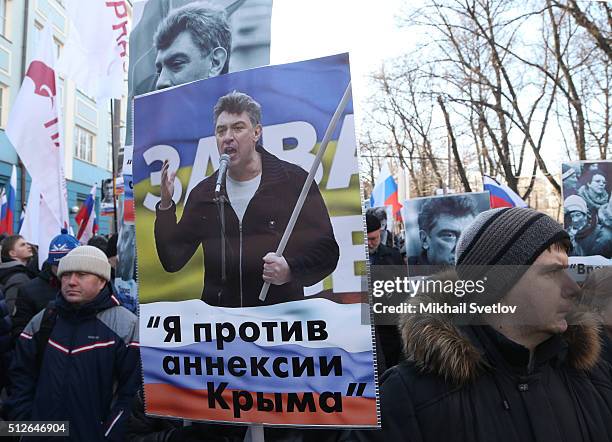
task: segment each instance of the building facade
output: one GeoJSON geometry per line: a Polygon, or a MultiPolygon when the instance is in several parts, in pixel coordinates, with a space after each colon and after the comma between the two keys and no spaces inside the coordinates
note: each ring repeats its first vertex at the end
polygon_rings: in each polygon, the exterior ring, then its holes
{"type": "MultiPolygon", "coordinates": [[[[113,162],[111,104],[110,100],[98,103],[75,86],[74,82],[59,75],[57,86],[63,130],[63,139],[68,196],[68,204],[72,228],[76,231],[77,227],[74,217],[80,206],[89,194],[92,186],[97,183],[96,213],[101,234],[107,234],[113,232],[113,217],[100,215],[100,204],[102,181],[112,177],[113,162]]],[[[18,165],[19,161],[15,150],[6,136],[5,130],[11,108],[17,96],[26,70],[36,50],[42,29],[46,26],[51,26],[58,59],[70,32],[70,23],[66,16],[64,0],[0,0],[0,186],[4,186],[9,180],[13,164],[18,165]]],[[[23,205],[27,198],[31,179],[23,169],[18,167],[17,197],[14,229],[17,230],[23,205]]],[[[123,113],[121,121],[124,128],[126,102],[123,98],[120,108],[123,113]]],[[[127,80],[125,89],[127,94],[127,80]]]]}

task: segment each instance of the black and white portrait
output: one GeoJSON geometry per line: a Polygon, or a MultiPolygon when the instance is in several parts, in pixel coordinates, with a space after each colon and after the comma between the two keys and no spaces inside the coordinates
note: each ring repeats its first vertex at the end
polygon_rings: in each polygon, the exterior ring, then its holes
{"type": "MultiPolygon", "coordinates": [[[[209,1],[187,0],[148,0],[143,7],[135,5],[133,30],[130,35],[130,61],[128,73],[129,98],[149,92],[219,75],[269,64],[272,0],[221,0],[209,1]]],[[[131,118],[128,116],[127,145],[131,144],[131,118]]]]}
{"type": "Polygon", "coordinates": [[[433,274],[447,267],[454,265],[456,244],[461,233],[475,218],[478,214],[490,208],[489,192],[484,192],[420,198],[405,201],[403,212],[406,234],[406,247],[408,263],[408,272],[410,276],[424,276],[433,274]]]}
{"type": "Polygon", "coordinates": [[[610,197],[612,186],[612,161],[582,161],[562,164],[564,225],[570,236],[573,248],[570,254],[574,256],[602,256],[607,259],[612,258],[612,207],[610,203],[610,197]]]}

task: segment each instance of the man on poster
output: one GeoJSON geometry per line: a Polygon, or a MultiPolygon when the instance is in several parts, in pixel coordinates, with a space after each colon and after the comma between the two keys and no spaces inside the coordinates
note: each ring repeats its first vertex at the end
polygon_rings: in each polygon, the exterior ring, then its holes
{"type": "Polygon", "coordinates": [[[462,231],[471,223],[478,213],[476,203],[470,196],[462,195],[455,195],[451,197],[433,198],[423,203],[418,216],[419,236],[421,244],[421,250],[419,255],[409,257],[408,262],[411,276],[426,275],[431,275],[449,266],[454,265],[456,243],[462,231]]]}
{"type": "Polygon", "coordinates": [[[213,6],[205,3],[195,3],[186,5],[173,11],[159,24],[154,38],[155,46],[157,53],[155,62],[157,77],[155,88],[159,90],[193,81],[217,76],[228,72],[231,47],[231,31],[225,10],[213,6]]]}
{"type": "Polygon", "coordinates": [[[175,204],[172,200],[176,171],[170,173],[168,160],[162,166],[161,198],[156,208],[155,237],[158,256],[165,270],[169,272],[179,271],[189,260],[201,244],[204,251],[205,274],[202,300],[211,305],[230,307],[241,307],[274,304],[303,298],[303,288],[319,282],[336,268],[339,252],[326,206],[317,186],[312,185],[283,256],[278,258],[274,253],[282,236],[307,176],[306,172],[298,166],[281,160],[264,149],[260,142],[262,131],[260,105],[248,95],[238,92],[232,92],[220,98],[214,108],[215,134],[218,152],[229,156],[226,179],[227,183],[219,193],[215,191],[219,171],[199,183],[189,194],[181,220],[177,223],[175,204]],[[265,302],[259,301],[258,297],[264,281],[272,284],[265,302]],[[223,260],[223,237],[225,237],[225,260],[223,260]],[[219,204],[219,198],[228,200],[228,204],[219,204]]]}

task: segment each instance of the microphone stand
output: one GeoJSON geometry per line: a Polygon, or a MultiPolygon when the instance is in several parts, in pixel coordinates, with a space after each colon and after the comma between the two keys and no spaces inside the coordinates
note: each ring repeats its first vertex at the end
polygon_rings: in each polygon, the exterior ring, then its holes
{"type": "Polygon", "coordinates": [[[220,219],[221,250],[221,279],[222,285],[218,293],[218,304],[220,307],[221,301],[221,293],[227,282],[226,265],[226,235],[225,226],[226,222],[225,215],[225,205],[229,202],[225,190],[225,180],[224,178],[220,191],[215,196],[214,201],[217,207],[220,219]]]}

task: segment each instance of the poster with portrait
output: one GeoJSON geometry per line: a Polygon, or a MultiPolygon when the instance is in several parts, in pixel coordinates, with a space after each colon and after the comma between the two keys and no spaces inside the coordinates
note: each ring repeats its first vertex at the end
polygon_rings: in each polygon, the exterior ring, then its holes
{"type": "Polygon", "coordinates": [[[478,214],[490,208],[489,192],[474,192],[430,197],[416,198],[405,201],[402,211],[405,229],[406,249],[409,276],[429,276],[449,266],[454,266],[456,243],[461,233],[475,218],[478,214]]]}
{"type": "Polygon", "coordinates": [[[570,253],[570,269],[578,281],[582,281],[595,268],[612,264],[612,206],[609,201],[612,189],[612,161],[581,161],[562,163],[562,186],[564,226],[570,235],[572,246],[570,253]]]}
{"type": "Polygon", "coordinates": [[[136,98],[133,169],[139,280],[141,350],[147,411],[153,415],[228,422],[251,422],[267,424],[370,427],[378,425],[371,327],[362,323],[362,311],[369,311],[362,283],[366,260],[352,103],[348,102],[329,143],[281,258],[273,257],[289,221],[327,127],[350,81],[348,54],[342,54],[309,61],[255,69],[204,80],[136,98]],[[220,165],[227,163],[227,175],[217,183],[220,165]],[[264,281],[272,283],[263,301],[260,296],[264,281]]]}
{"type": "MultiPolygon", "coordinates": [[[[272,0],[216,0],[212,1],[190,0],[141,0],[135,2],[133,8],[133,26],[129,41],[128,93],[130,103],[133,97],[152,91],[222,74],[269,64],[270,54],[272,0]],[[186,29],[194,29],[192,34],[186,29]],[[215,63],[221,64],[218,70],[215,63]]],[[[131,110],[129,107],[125,145],[132,145],[132,125],[131,110]]]]}
{"type": "MultiPolygon", "coordinates": [[[[133,126],[132,97],[161,88],[169,87],[222,74],[269,64],[272,0],[217,0],[209,2],[194,0],[135,0],[133,4],[133,19],[129,42],[128,93],[129,103],[127,111],[126,134],[123,165],[129,164],[129,171],[121,173],[126,175],[126,183],[131,183],[131,171],[133,126]],[[217,50],[217,62],[225,61],[220,69],[216,68],[210,60],[215,56],[208,51],[220,47],[226,52],[217,50]],[[192,33],[187,32],[187,28],[194,29],[192,33]]],[[[117,288],[126,299],[137,300],[135,234],[133,222],[133,197],[128,194],[119,210],[118,225],[119,223],[117,288]]]]}

